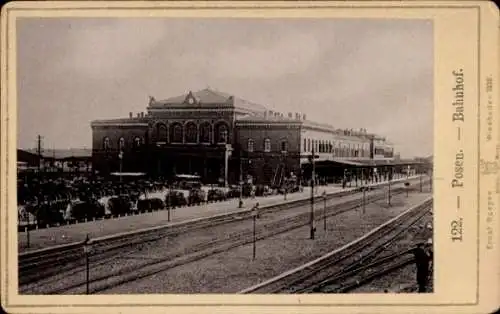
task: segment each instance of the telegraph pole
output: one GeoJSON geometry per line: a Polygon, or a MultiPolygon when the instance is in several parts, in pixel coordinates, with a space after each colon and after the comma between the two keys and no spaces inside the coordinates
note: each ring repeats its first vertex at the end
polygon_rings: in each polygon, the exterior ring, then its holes
{"type": "Polygon", "coordinates": [[[315,170],[315,151],[313,146],[312,152],[311,163],[312,167],[311,182],[311,199],[310,201],[311,205],[310,212],[310,239],[314,239],[315,234],[314,221],[314,200],[315,170]]]}
{"type": "MultiPolygon", "coordinates": [[[[37,211],[41,210],[40,209],[40,205],[41,192],[40,194],[41,186],[41,172],[42,152],[42,136],[38,134],[37,139],[37,145],[38,165],[38,169],[37,173],[38,179],[38,188],[37,207],[37,211]]],[[[29,236],[29,219],[28,221],[28,232],[27,236],[28,240],[28,248],[30,245],[29,236]]],[[[38,221],[36,218],[35,225],[36,223],[37,225],[38,221]]],[[[39,216],[37,213],[36,217],[38,218],[39,216]]],[[[29,218],[29,214],[28,212],[28,216],[29,218]]]]}
{"type": "Polygon", "coordinates": [[[40,174],[41,169],[42,155],[42,146],[41,148],[42,143],[42,139],[41,135],[38,135],[37,138],[37,146],[38,164],[38,173],[40,174]]]}

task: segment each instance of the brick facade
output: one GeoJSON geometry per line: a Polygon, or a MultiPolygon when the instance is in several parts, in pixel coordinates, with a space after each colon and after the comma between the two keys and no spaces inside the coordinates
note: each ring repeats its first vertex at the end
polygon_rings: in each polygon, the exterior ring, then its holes
{"type": "Polygon", "coordinates": [[[342,157],[370,158],[366,152],[370,147],[370,142],[365,134],[358,135],[350,134],[339,135],[339,131],[330,127],[306,121],[304,116],[299,114],[284,116],[278,113],[269,111],[264,107],[221,92],[206,89],[197,92],[158,101],[151,97],[146,114],[140,114],[135,118],[131,113],[128,119],[101,120],[91,122],[93,134],[93,164],[95,170],[106,174],[120,169],[125,172],[145,172],[153,176],[169,176],[182,173],[199,174],[206,183],[218,183],[222,179],[229,183],[237,183],[241,177],[245,179],[250,175],[255,183],[272,184],[280,171],[287,175],[292,172],[301,178],[301,156],[310,152],[309,140],[315,145],[320,145],[322,158],[335,157],[335,147],[346,147],[345,151],[351,152],[342,157]],[[121,150],[123,153],[121,163],[118,157],[121,150]]]}

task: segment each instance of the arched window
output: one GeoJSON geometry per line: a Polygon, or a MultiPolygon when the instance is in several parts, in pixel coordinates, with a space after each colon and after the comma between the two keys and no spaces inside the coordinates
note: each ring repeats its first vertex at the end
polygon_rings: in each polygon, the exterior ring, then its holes
{"type": "Polygon", "coordinates": [[[282,140],[280,143],[280,146],[281,152],[287,152],[288,150],[288,142],[286,140],[282,140]]]}
{"type": "Polygon", "coordinates": [[[141,138],[137,137],[135,137],[134,140],[134,147],[137,148],[140,146],[142,141],[141,142],[141,138]]]}
{"type": "Polygon", "coordinates": [[[228,128],[226,124],[224,123],[220,123],[219,125],[218,123],[216,130],[216,134],[217,138],[216,139],[216,143],[227,143],[228,139],[228,128]]]}
{"type": "Polygon", "coordinates": [[[199,142],[202,143],[210,143],[211,141],[211,127],[210,123],[206,122],[205,122],[201,124],[199,128],[199,142]]]}
{"type": "Polygon", "coordinates": [[[247,151],[250,152],[254,152],[254,144],[255,144],[253,139],[249,139],[248,142],[247,147],[247,151]]]}
{"type": "Polygon", "coordinates": [[[141,146],[141,138],[139,137],[134,137],[134,147],[136,148],[140,146],[141,146]]]}
{"type": "Polygon", "coordinates": [[[307,151],[310,152],[311,152],[311,139],[307,139],[308,144],[307,147],[307,151]]]}
{"type": "Polygon", "coordinates": [[[188,122],[185,127],[185,142],[188,143],[197,143],[197,136],[198,132],[196,124],[192,122],[188,122]]]}
{"type": "Polygon", "coordinates": [[[270,139],[266,138],[264,141],[264,152],[270,152],[271,150],[271,143],[270,139]]]}
{"type": "Polygon", "coordinates": [[[183,128],[181,124],[179,123],[175,123],[171,125],[170,134],[170,138],[172,143],[182,143],[183,137],[183,128]]]}
{"type": "Polygon", "coordinates": [[[110,141],[109,137],[104,137],[103,142],[103,147],[105,151],[106,149],[106,151],[110,149],[111,148],[110,141]]]}
{"type": "Polygon", "coordinates": [[[125,139],[122,137],[120,137],[119,142],[119,149],[122,150],[125,148],[125,139]]]}
{"type": "Polygon", "coordinates": [[[159,142],[167,142],[167,137],[168,139],[167,132],[167,127],[165,124],[161,123],[160,122],[157,126],[157,138],[159,142]]]}

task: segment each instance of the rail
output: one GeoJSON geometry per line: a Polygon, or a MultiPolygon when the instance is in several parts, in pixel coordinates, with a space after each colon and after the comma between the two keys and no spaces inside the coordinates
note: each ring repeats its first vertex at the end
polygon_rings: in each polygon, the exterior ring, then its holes
{"type": "Polygon", "coordinates": [[[391,227],[407,217],[411,213],[422,209],[432,205],[433,198],[431,197],[421,203],[410,208],[392,219],[381,225],[359,238],[333,251],[305,264],[281,274],[268,280],[238,292],[242,294],[261,292],[260,293],[279,291],[289,286],[289,281],[298,281],[292,277],[305,277],[309,276],[311,272],[330,260],[344,258],[343,254],[347,252],[351,255],[355,253],[358,246],[362,246],[373,237],[384,230],[391,227]],[[355,249],[354,253],[349,251],[355,249]]]}

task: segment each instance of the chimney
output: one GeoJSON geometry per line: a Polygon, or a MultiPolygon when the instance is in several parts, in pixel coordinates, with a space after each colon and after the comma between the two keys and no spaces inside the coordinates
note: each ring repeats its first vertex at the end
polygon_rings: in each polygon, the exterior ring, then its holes
{"type": "Polygon", "coordinates": [[[306,114],[303,114],[303,119],[305,122],[306,118],[306,114]]]}
{"type": "Polygon", "coordinates": [[[137,113],[137,118],[141,117],[140,116],[140,113],[137,113]]]}
{"type": "Polygon", "coordinates": [[[291,119],[292,119],[292,114],[290,111],[288,114],[288,118],[291,119]]]}
{"type": "Polygon", "coordinates": [[[141,112],[141,118],[144,118],[144,112],[141,112]]]}
{"type": "Polygon", "coordinates": [[[129,112],[129,118],[133,118],[133,113],[131,112],[129,112]]]}

